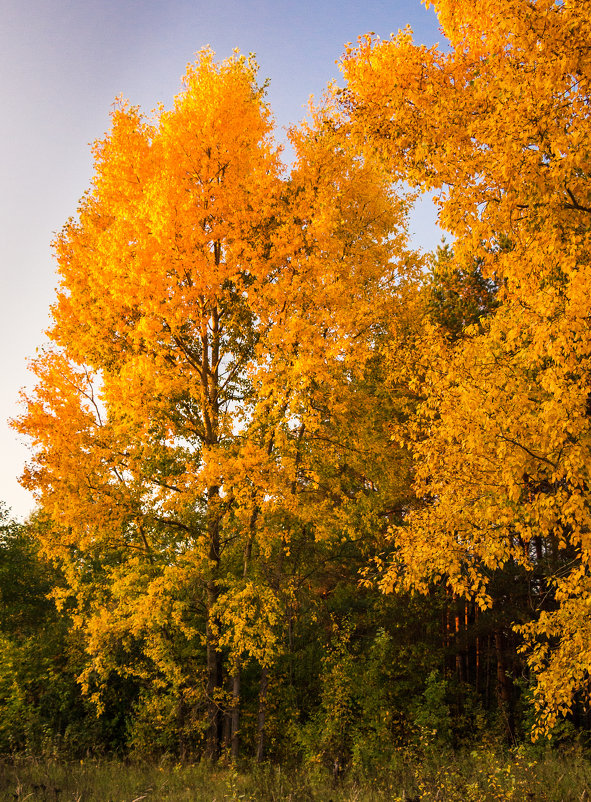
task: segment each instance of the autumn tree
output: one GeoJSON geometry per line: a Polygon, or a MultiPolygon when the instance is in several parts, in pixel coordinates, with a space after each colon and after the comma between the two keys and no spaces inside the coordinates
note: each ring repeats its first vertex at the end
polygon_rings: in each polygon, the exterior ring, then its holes
{"type": "Polygon", "coordinates": [[[19,428],[32,436],[38,451],[25,479],[57,524],[47,551],[63,556],[70,564],[73,584],[81,572],[75,564],[91,551],[102,561],[111,613],[100,603],[89,625],[101,662],[101,633],[115,610],[147,637],[158,628],[141,605],[134,610],[131,587],[157,612],[163,585],[193,587],[185,603],[202,608],[206,625],[208,734],[210,755],[219,746],[221,661],[213,619],[223,547],[222,521],[233,501],[231,491],[222,492],[224,455],[232,447],[239,406],[248,390],[247,367],[257,341],[256,296],[270,276],[268,233],[273,218],[280,165],[271,139],[272,119],[255,80],[256,64],[237,55],[218,65],[206,50],[184,76],[184,88],[169,112],[160,107],[151,122],[125,103],[114,112],[111,132],[94,146],[95,172],[92,187],[81,203],[78,219],[70,221],[55,241],[61,281],[50,333],[54,346],[32,365],[40,381],[19,428]]]}
{"type": "Polygon", "coordinates": [[[406,246],[406,203],[394,193],[387,173],[375,159],[364,158],[338,127],[331,98],[291,135],[297,157],[290,177],[284,179],[254,61],[237,55],[218,64],[208,49],[188,68],[182,91],[169,112],[160,107],[150,119],[123,102],[113,114],[111,132],[94,146],[95,174],[76,219],[69,221],[55,242],[61,284],[52,312],[51,347],[31,364],[39,381],[16,428],[33,438],[34,458],[23,478],[53,522],[41,535],[46,553],[63,564],[82,630],[92,659],[80,680],[100,706],[102,689],[113,674],[122,674],[137,686],[137,710],[164,733],[175,727],[187,749],[199,748],[202,732],[209,757],[216,757],[223,741],[238,756],[242,668],[251,660],[260,668],[260,721],[263,728],[267,673],[282,645],[282,619],[294,591],[286,566],[292,538],[353,537],[360,521],[386,520],[389,500],[403,493],[396,474],[377,475],[378,440],[371,421],[378,420],[384,438],[389,423],[372,402],[378,387],[375,351],[417,266],[406,246]]]}
{"type": "MultiPolygon", "coordinates": [[[[265,651],[244,648],[249,637],[258,640],[266,625],[259,620],[253,631],[230,626],[225,641],[239,661],[254,656],[261,665],[261,697],[275,656],[285,649],[303,582],[322,572],[332,550],[364,542],[371,553],[386,528],[392,510],[408,492],[407,460],[402,456],[395,469],[382,458],[384,445],[389,452],[389,407],[382,395],[377,344],[387,337],[393,322],[404,319],[405,303],[419,269],[420,258],[408,249],[406,225],[407,201],[395,191],[384,168],[374,159],[362,158],[354,142],[338,125],[338,111],[329,92],[322,105],[312,111],[311,120],[289,132],[296,158],[283,190],[281,213],[272,236],[272,255],[281,267],[259,301],[264,327],[256,349],[257,359],[251,369],[253,405],[244,434],[250,442],[251,462],[234,480],[248,502],[241,509],[249,535],[241,562],[242,571],[231,592],[220,597],[220,616],[227,621],[233,598],[242,606],[246,599],[258,599],[275,621],[275,636],[270,635],[265,651]],[[284,619],[284,632],[278,625],[277,617],[284,619]]],[[[265,718],[261,704],[258,723],[265,718]]]]}
{"type": "Polygon", "coordinates": [[[482,608],[490,605],[489,578],[510,561],[530,571],[543,560],[553,574],[546,584],[557,602],[556,610],[532,611],[533,621],[523,627],[536,682],[541,728],[551,729],[558,715],[569,711],[578,692],[586,693],[591,657],[588,634],[590,504],[589,499],[589,431],[590,343],[588,319],[589,277],[589,160],[591,133],[589,122],[591,21],[585,2],[544,0],[513,0],[503,3],[444,0],[434,3],[451,48],[449,52],[414,45],[408,29],[386,43],[367,37],[347,53],[342,67],[348,84],[343,97],[353,127],[367,148],[382,155],[394,175],[436,193],[440,224],[455,236],[453,266],[461,269],[478,258],[484,278],[499,282],[499,309],[455,344],[427,324],[422,339],[422,361],[414,388],[422,399],[410,436],[415,456],[416,491],[422,502],[396,533],[396,559],[384,579],[384,587],[405,586],[423,587],[443,577],[453,591],[475,599],[482,608]]]}

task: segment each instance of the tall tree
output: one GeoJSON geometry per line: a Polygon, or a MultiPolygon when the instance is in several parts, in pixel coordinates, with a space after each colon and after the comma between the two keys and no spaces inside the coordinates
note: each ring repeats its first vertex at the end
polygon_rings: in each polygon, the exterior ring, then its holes
{"type": "Polygon", "coordinates": [[[46,547],[67,557],[67,547],[119,555],[105,570],[113,587],[136,574],[173,585],[180,577],[165,574],[181,564],[194,585],[193,604],[205,604],[209,752],[213,757],[219,745],[221,665],[212,612],[216,602],[223,545],[221,523],[234,499],[222,492],[224,455],[234,442],[239,407],[248,391],[247,369],[257,340],[256,297],[269,278],[268,231],[274,212],[280,167],[271,139],[272,119],[256,81],[255,62],[237,55],[217,65],[211,52],[205,50],[184,77],[184,88],[170,112],[158,108],[154,121],[147,121],[136,109],[124,104],[113,114],[112,131],[94,147],[95,171],[92,188],[83,199],[77,220],[70,221],[55,241],[61,280],[50,336],[55,346],[32,365],[40,382],[19,427],[33,437],[38,450],[25,480],[54,518],[60,536],[46,547]]]}
{"type": "Polygon", "coordinates": [[[498,281],[500,306],[481,328],[475,326],[455,345],[428,325],[421,341],[422,365],[415,388],[423,398],[412,437],[416,463],[416,490],[423,503],[396,532],[397,560],[384,583],[419,585],[444,577],[454,591],[475,597],[483,608],[491,603],[488,580],[499,567],[513,561],[531,571],[543,562],[550,569],[557,609],[543,612],[523,630],[531,646],[530,664],[536,675],[541,727],[551,728],[558,714],[568,712],[578,691],[586,692],[591,659],[588,634],[590,499],[589,403],[591,340],[587,313],[591,276],[589,257],[591,128],[588,111],[591,94],[591,22],[585,2],[545,0],[510,0],[500,5],[489,2],[442,0],[434,3],[452,47],[449,53],[415,46],[408,29],[387,43],[366,38],[347,54],[343,67],[349,85],[343,96],[354,130],[374,152],[379,150],[396,176],[438,193],[441,224],[455,236],[454,261],[458,269],[478,258],[484,277],[498,281]]]}
{"type": "Polygon", "coordinates": [[[174,718],[179,733],[194,728],[193,744],[203,731],[209,757],[216,757],[223,739],[238,753],[241,669],[251,659],[261,668],[261,721],[264,715],[267,674],[279,646],[278,620],[290,590],[281,570],[295,529],[320,536],[323,511],[331,511],[333,533],[352,531],[355,514],[345,515],[345,505],[371,508],[366,496],[382,499],[365,475],[377,446],[370,438],[362,449],[355,433],[358,402],[370,406],[374,350],[400,300],[400,288],[416,269],[414,256],[406,254],[405,203],[393,193],[387,174],[374,159],[363,159],[335,123],[333,102],[316,111],[310,124],[292,133],[297,163],[286,181],[271,139],[272,121],[251,60],[237,55],[218,64],[207,50],[187,70],[184,89],[169,112],[160,107],[151,121],[125,103],[114,112],[111,132],[95,146],[95,175],[75,220],[69,221],[55,243],[61,281],[50,333],[53,345],[32,364],[39,381],[16,428],[32,438],[36,452],[24,478],[54,522],[42,534],[46,553],[62,560],[93,660],[82,678],[99,701],[101,687],[114,672],[126,673],[140,685],[138,705],[155,714],[158,689],[162,689],[160,717],[174,718]],[[320,476],[323,461],[335,463],[327,490],[320,476]],[[326,449],[332,419],[340,442],[326,449]]]}

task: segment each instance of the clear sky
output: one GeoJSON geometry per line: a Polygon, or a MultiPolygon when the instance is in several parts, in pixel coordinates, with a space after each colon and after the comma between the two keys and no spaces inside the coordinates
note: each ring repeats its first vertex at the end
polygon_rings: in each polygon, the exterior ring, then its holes
{"type": "MultiPolygon", "coordinates": [[[[32,385],[25,362],[43,342],[56,281],[50,245],[53,236],[76,211],[77,202],[89,184],[92,168],[89,143],[102,136],[109,126],[109,114],[114,99],[120,94],[148,112],[161,102],[168,106],[178,90],[186,65],[203,46],[210,45],[220,59],[229,56],[234,48],[257,54],[261,79],[270,78],[269,98],[280,129],[304,118],[309,95],[319,96],[328,81],[339,76],[336,64],[346,43],[371,30],[384,38],[410,23],[417,42],[430,45],[442,39],[433,10],[427,10],[416,0],[218,0],[214,3],[203,0],[0,0],[0,262],[1,290],[0,339],[2,375],[0,383],[0,497],[18,518],[32,510],[32,497],[16,482],[29,453],[27,444],[8,428],[7,419],[18,415],[19,388],[32,385]]],[[[424,207],[412,220],[416,244],[431,249],[440,239],[431,210],[424,207]]]]}

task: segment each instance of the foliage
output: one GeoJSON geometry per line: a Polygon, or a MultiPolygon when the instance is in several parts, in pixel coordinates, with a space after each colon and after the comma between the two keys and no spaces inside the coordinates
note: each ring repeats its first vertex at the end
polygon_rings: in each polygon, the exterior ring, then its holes
{"type": "MultiPolygon", "coordinates": [[[[589,334],[590,19],[584,3],[548,0],[436,0],[449,50],[416,46],[409,28],[384,42],[369,34],[345,50],[343,90],[332,85],[306,121],[288,132],[295,160],[285,169],[256,62],[237,53],[220,63],[208,48],[199,53],[169,111],[160,105],[151,116],[120,100],[109,133],[95,145],[92,185],[54,243],[60,280],[47,347],[31,364],[37,382],[14,425],[34,446],[22,483],[35,493],[40,509],[21,527],[2,514],[0,538],[0,654],[0,750],[75,753],[118,749],[138,759],[230,759],[235,766],[215,792],[234,799],[252,792],[237,770],[246,756],[297,764],[334,784],[384,774],[391,794],[413,793],[421,798],[523,799],[536,784],[536,766],[521,752],[502,754],[497,743],[518,744],[529,728],[567,744],[584,742],[589,727],[590,623],[591,342],[589,334]],[[422,256],[408,248],[407,217],[415,192],[434,191],[441,225],[453,235],[453,246],[422,256]],[[461,752],[477,740],[486,742],[467,771],[461,752]]],[[[271,773],[258,775],[268,794],[297,792],[271,773]]],[[[307,773],[297,791],[315,798],[307,773]]]]}
{"type": "Polygon", "coordinates": [[[415,489],[420,502],[396,533],[396,553],[383,585],[423,588],[443,578],[455,592],[476,600],[483,610],[491,605],[490,579],[500,567],[512,563],[539,575],[534,604],[542,613],[521,624],[530,668],[537,676],[538,733],[551,730],[558,716],[572,710],[577,692],[586,694],[589,663],[587,628],[589,537],[589,326],[589,166],[590,20],[584,3],[516,0],[504,3],[441,0],[434,4],[452,48],[448,52],[413,45],[409,29],[384,43],[367,36],[347,52],[343,67],[348,86],[342,97],[353,129],[366,148],[380,152],[393,174],[424,190],[436,190],[440,223],[455,237],[452,263],[457,275],[475,260],[484,279],[499,285],[497,309],[453,342],[427,320],[411,364],[401,372],[420,398],[416,417],[401,436],[412,445],[415,461],[415,489]]]}
{"type": "Polygon", "coordinates": [[[121,712],[108,703],[106,715],[97,720],[91,707],[83,697],[76,678],[85,664],[80,642],[68,631],[71,623],[67,615],[58,613],[47,594],[64,583],[61,574],[40,555],[35,534],[44,525],[40,519],[24,526],[9,519],[9,512],[3,508],[0,547],[0,703],[2,710],[0,721],[0,751],[5,754],[24,752],[31,754],[83,754],[89,749],[99,752],[106,747],[116,749],[121,740],[121,712]]]}
{"type": "Polygon", "coordinates": [[[159,108],[151,121],[123,101],[113,114],[111,132],[94,146],[95,175],[75,220],[70,220],[54,242],[61,283],[52,313],[51,346],[31,365],[39,381],[15,427],[32,439],[36,451],[23,479],[52,523],[39,535],[45,554],[61,565],[67,583],[57,595],[70,609],[89,656],[79,681],[100,712],[105,692],[117,682],[134,687],[131,739],[141,753],[150,749],[145,727],[154,724],[154,748],[206,752],[212,759],[228,744],[237,756],[242,675],[255,663],[265,678],[284,650],[284,621],[292,617],[301,577],[315,572],[313,543],[364,542],[369,552],[385,527],[389,507],[407,492],[406,474],[390,470],[379,451],[386,434],[389,405],[375,406],[380,387],[374,347],[402,306],[419,259],[406,249],[406,202],[397,197],[376,160],[362,159],[334,124],[338,112],[330,99],[290,135],[297,159],[287,180],[283,177],[269,109],[256,79],[256,63],[237,54],[220,64],[207,49],[188,70],[172,111],[159,108]],[[359,410],[366,409],[367,423],[359,426],[359,410]]]}

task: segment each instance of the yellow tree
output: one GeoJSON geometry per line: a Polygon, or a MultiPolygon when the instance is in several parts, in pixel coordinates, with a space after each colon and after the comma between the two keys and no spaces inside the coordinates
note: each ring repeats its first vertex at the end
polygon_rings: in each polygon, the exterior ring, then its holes
{"type": "MultiPolygon", "coordinates": [[[[37,454],[24,479],[53,517],[59,537],[47,547],[54,554],[73,544],[79,549],[120,550],[126,565],[111,568],[111,583],[129,583],[130,574],[149,576],[180,564],[203,597],[206,613],[208,735],[210,755],[215,754],[219,742],[221,659],[210,613],[217,598],[222,547],[221,522],[233,500],[223,493],[222,456],[233,440],[237,408],[248,391],[247,368],[257,340],[256,297],[269,278],[268,239],[276,202],[280,164],[271,139],[272,119],[256,81],[255,62],[237,55],[217,65],[211,52],[205,50],[184,77],[184,88],[169,112],[160,107],[151,121],[124,103],[113,115],[111,132],[94,146],[96,176],[81,204],[78,219],[70,221],[55,241],[61,283],[49,334],[55,346],[32,365],[40,382],[18,427],[33,438],[37,454]]],[[[94,625],[98,639],[100,615],[94,625]]]]}
{"type": "Polygon", "coordinates": [[[568,712],[578,691],[586,692],[591,660],[588,625],[591,513],[589,492],[591,467],[589,397],[591,382],[591,338],[589,329],[591,188],[591,127],[588,109],[591,95],[591,20],[586,3],[570,0],[509,0],[505,2],[440,0],[434,4],[451,45],[449,52],[415,46],[408,29],[386,43],[367,37],[347,53],[342,66],[348,83],[343,96],[353,128],[366,147],[381,154],[395,175],[424,190],[435,190],[441,224],[456,237],[451,269],[462,269],[477,257],[485,275],[500,285],[498,311],[454,345],[427,321],[409,376],[422,400],[410,434],[415,456],[416,490],[423,503],[396,532],[397,558],[383,580],[385,589],[399,584],[421,587],[444,576],[454,591],[475,597],[484,608],[490,603],[487,585],[491,572],[512,561],[531,569],[542,560],[554,567],[553,588],[559,609],[543,613],[523,631],[530,646],[529,661],[537,677],[537,697],[541,728],[551,728],[558,714],[568,712]]]}
{"type": "Polygon", "coordinates": [[[75,220],[70,220],[55,242],[61,284],[52,313],[51,348],[32,364],[39,381],[16,428],[32,438],[35,452],[24,479],[54,523],[43,532],[45,551],[63,562],[92,660],[82,679],[100,703],[100,686],[112,672],[125,671],[144,687],[144,706],[155,722],[170,714],[180,728],[186,708],[205,708],[204,728],[210,757],[219,751],[226,708],[233,754],[238,754],[240,666],[251,658],[267,671],[277,650],[281,595],[263,576],[266,563],[288,559],[293,520],[316,521],[324,510],[334,510],[332,530],[348,528],[343,502],[363,501],[371,518],[366,471],[376,451],[375,436],[361,451],[355,431],[361,404],[368,408],[363,432],[370,432],[370,393],[361,386],[389,320],[401,303],[401,288],[416,268],[414,257],[405,255],[405,203],[392,193],[388,176],[375,160],[363,159],[337,128],[334,105],[319,110],[310,124],[293,133],[297,164],[285,181],[271,139],[272,121],[256,79],[255,62],[237,55],[219,64],[207,50],[186,73],[184,88],[169,112],[160,107],[151,120],[124,103],[113,115],[111,132],[95,146],[95,175],[75,220]],[[319,466],[347,450],[358,477],[345,494],[335,479],[329,493],[322,488],[319,466]],[[173,710],[158,708],[156,690],[172,685],[182,704],[173,710]],[[340,420],[340,443],[325,449],[332,419],[340,420]],[[231,691],[225,689],[224,667],[231,673],[231,691]]]}
{"type": "MultiPolygon", "coordinates": [[[[330,91],[323,106],[312,111],[311,121],[290,132],[296,159],[283,193],[283,208],[272,237],[272,255],[280,267],[260,301],[262,333],[256,349],[257,359],[251,370],[253,393],[245,433],[251,448],[249,465],[236,465],[235,485],[242,498],[243,530],[250,532],[244,550],[243,573],[230,594],[220,597],[220,617],[229,625],[224,640],[238,657],[247,658],[248,628],[232,626],[230,609],[253,595],[270,600],[260,568],[275,575],[275,608],[281,595],[289,607],[297,590],[290,549],[302,553],[302,540],[333,542],[358,541],[383,530],[389,511],[409,489],[405,464],[385,467],[381,449],[387,446],[390,423],[380,393],[376,356],[378,343],[386,339],[394,321],[404,318],[406,298],[419,268],[419,257],[408,250],[406,226],[407,202],[394,191],[386,171],[375,159],[361,157],[355,144],[338,124],[338,113],[330,91]]],[[[301,570],[309,577],[315,572],[313,544],[301,570]]],[[[258,653],[263,686],[272,655],[258,653]]]]}

